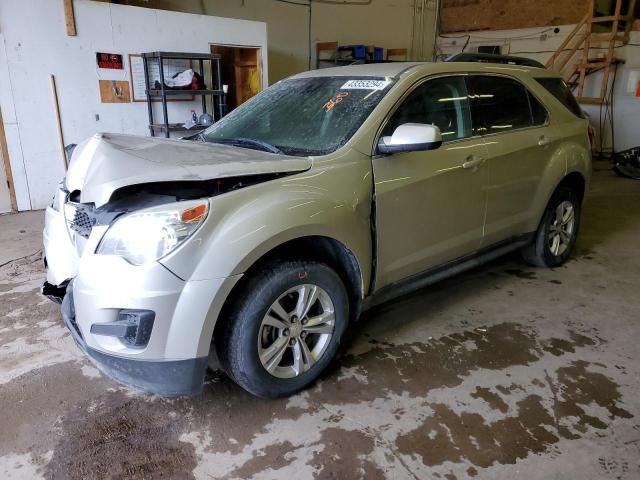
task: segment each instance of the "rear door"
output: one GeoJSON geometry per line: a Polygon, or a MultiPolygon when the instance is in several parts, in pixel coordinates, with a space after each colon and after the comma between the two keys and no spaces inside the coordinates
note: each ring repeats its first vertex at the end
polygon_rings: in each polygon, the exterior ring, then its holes
{"type": "Polygon", "coordinates": [[[553,151],[550,145],[554,140],[550,135],[548,113],[539,100],[519,81],[510,77],[495,75],[470,75],[468,79],[474,134],[482,136],[488,152],[488,184],[487,207],[483,247],[524,233],[534,214],[534,201],[543,173],[553,151]]]}
{"type": "Polygon", "coordinates": [[[440,128],[444,144],[436,150],[411,152],[373,156],[376,202],[377,250],[377,288],[381,287],[468,254],[479,248],[482,238],[486,196],[487,170],[485,163],[487,153],[480,138],[472,136],[469,102],[463,74],[428,79],[414,87],[391,115],[382,132],[381,136],[389,136],[400,124],[411,123],[435,124],[440,128]]]}

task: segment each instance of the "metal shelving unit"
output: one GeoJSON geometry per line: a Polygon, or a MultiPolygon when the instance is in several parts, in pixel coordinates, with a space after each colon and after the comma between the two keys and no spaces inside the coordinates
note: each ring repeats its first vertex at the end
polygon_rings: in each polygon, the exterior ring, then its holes
{"type": "Polygon", "coordinates": [[[168,139],[171,131],[196,131],[196,128],[186,129],[182,123],[170,123],[168,118],[167,103],[167,97],[182,95],[198,95],[202,97],[202,112],[207,114],[207,97],[212,96],[212,115],[215,121],[219,120],[224,114],[225,106],[220,64],[221,54],[207,54],[157,51],[142,54],[143,59],[150,133],[154,137],[157,131],[163,132],[168,139]],[[166,88],[164,82],[164,61],[173,59],[189,60],[193,63],[197,62],[200,76],[205,80],[205,62],[210,62],[210,83],[211,89],[199,90],[176,90],[166,88]],[[150,61],[158,62],[160,82],[160,89],[154,88],[150,85],[149,66],[150,61]],[[162,110],[162,122],[154,122],[153,100],[160,99],[162,110]],[[217,118],[215,111],[217,109],[217,118]]]}

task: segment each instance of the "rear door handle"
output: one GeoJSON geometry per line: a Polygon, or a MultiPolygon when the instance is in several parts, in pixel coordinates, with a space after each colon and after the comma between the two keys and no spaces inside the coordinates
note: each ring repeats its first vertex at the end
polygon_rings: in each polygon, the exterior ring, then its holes
{"type": "Polygon", "coordinates": [[[551,139],[550,139],[544,135],[540,137],[538,141],[538,145],[542,147],[543,146],[549,145],[551,143],[551,139]]]}
{"type": "Polygon", "coordinates": [[[462,165],[463,169],[472,169],[477,167],[483,164],[484,162],[484,158],[472,155],[468,157],[462,165]]]}

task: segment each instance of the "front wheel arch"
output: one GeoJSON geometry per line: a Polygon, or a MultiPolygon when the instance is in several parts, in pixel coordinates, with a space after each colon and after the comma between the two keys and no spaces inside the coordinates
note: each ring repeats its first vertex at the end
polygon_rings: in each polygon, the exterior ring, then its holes
{"type": "MultiPolygon", "coordinates": [[[[243,290],[244,286],[255,273],[266,266],[275,262],[292,260],[313,261],[324,263],[336,272],[340,277],[347,290],[349,298],[350,321],[355,321],[360,313],[364,296],[362,272],[359,264],[354,254],[342,243],[330,237],[314,235],[297,238],[284,242],[263,254],[250,266],[246,269],[241,280],[237,282],[225,300],[219,315],[220,318],[226,318],[235,298],[243,290]]],[[[216,322],[213,334],[215,340],[220,322],[216,322]]]]}
{"type": "Polygon", "coordinates": [[[349,300],[347,291],[338,274],[324,263],[305,260],[280,260],[275,259],[247,277],[237,296],[231,297],[224,317],[218,323],[213,343],[222,369],[237,383],[252,394],[265,398],[274,398],[291,395],[312,384],[335,359],[341,345],[341,341],[349,323],[349,300]],[[321,323],[314,323],[304,327],[306,321],[311,322],[325,317],[317,310],[317,303],[322,301],[320,296],[316,297],[296,316],[289,316],[297,300],[287,298],[289,292],[298,291],[302,284],[304,289],[316,285],[329,300],[330,306],[332,332],[315,332],[315,336],[330,333],[328,341],[313,362],[296,360],[295,347],[311,340],[312,344],[298,349],[299,357],[310,357],[313,346],[313,333],[305,332],[305,328],[313,329],[321,323]],[[267,359],[261,358],[261,342],[265,343],[267,359]],[[279,369],[285,369],[285,375],[274,373],[279,369]],[[266,324],[264,319],[269,311],[269,320],[266,324]],[[304,363],[308,368],[296,369],[304,363]],[[316,304],[314,312],[308,308],[316,304]],[[273,338],[274,328],[279,331],[273,338]],[[272,361],[276,362],[274,371],[272,361]],[[272,308],[277,303],[279,308],[272,308]]]}

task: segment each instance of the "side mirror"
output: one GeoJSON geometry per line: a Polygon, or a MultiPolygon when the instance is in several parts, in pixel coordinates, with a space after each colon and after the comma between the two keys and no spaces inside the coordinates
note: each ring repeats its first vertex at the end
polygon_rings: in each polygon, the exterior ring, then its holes
{"type": "Polygon", "coordinates": [[[406,123],[397,127],[390,137],[380,137],[377,148],[379,153],[388,154],[402,152],[421,151],[437,149],[442,145],[441,133],[439,127],[434,125],[414,123],[406,123]]]}

